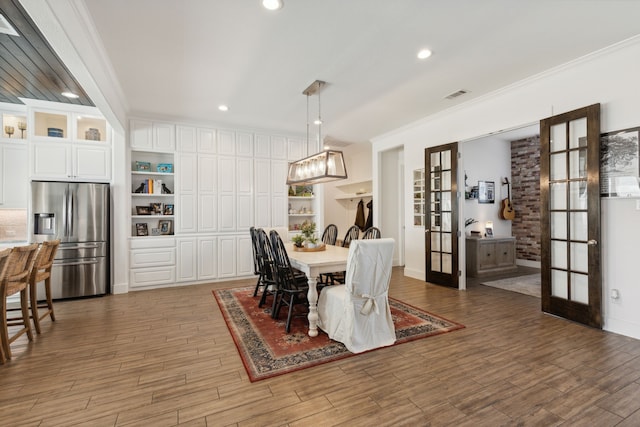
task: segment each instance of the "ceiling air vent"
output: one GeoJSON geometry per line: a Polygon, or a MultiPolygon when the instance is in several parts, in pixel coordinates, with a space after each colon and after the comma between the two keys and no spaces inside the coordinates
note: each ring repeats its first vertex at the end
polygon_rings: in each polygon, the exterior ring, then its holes
{"type": "Polygon", "coordinates": [[[15,36],[20,36],[17,32],[5,17],[1,14],[0,15],[0,33],[2,33],[15,36]]]}
{"type": "Polygon", "coordinates": [[[454,99],[458,97],[468,93],[470,91],[466,90],[459,90],[445,97],[445,99],[454,99]]]}

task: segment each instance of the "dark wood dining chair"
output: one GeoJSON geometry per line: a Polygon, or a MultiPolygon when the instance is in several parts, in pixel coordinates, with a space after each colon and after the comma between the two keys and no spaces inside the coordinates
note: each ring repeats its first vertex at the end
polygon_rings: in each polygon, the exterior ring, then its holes
{"type": "Polygon", "coordinates": [[[381,233],[379,229],[375,227],[371,227],[364,231],[364,232],[361,238],[362,239],[380,239],[381,237],[381,233]]]}
{"type": "Polygon", "coordinates": [[[323,232],[321,239],[324,244],[329,245],[334,245],[336,244],[338,229],[336,225],[334,224],[328,224],[323,232]]]}
{"type": "Polygon", "coordinates": [[[261,264],[260,256],[258,247],[259,243],[258,244],[257,230],[255,227],[251,226],[249,230],[252,244],[253,259],[254,269],[254,275],[258,276],[253,296],[257,296],[263,280],[261,268],[260,264],[261,264]]]}
{"type": "Polygon", "coordinates": [[[274,319],[278,318],[282,305],[288,306],[288,313],[285,327],[285,331],[289,333],[295,305],[307,304],[308,282],[306,276],[303,278],[297,278],[292,267],[284,244],[278,233],[273,229],[269,235],[275,258],[276,277],[277,283],[276,305],[272,313],[274,319]]]}

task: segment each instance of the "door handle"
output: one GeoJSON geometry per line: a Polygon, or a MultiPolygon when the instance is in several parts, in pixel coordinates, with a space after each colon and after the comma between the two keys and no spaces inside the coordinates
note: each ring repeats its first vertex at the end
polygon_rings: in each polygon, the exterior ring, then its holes
{"type": "Polygon", "coordinates": [[[592,240],[588,240],[587,244],[590,246],[597,246],[598,243],[597,240],[591,239],[592,240]]]}

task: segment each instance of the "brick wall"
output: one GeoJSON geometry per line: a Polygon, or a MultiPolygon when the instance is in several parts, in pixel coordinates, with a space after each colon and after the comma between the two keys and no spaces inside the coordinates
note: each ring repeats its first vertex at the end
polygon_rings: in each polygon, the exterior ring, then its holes
{"type": "Polygon", "coordinates": [[[540,246],[540,142],[539,135],[511,142],[511,174],[512,178],[511,197],[513,207],[516,213],[515,218],[512,222],[512,233],[516,238],[516,258],[519,259],[540,262],[540,246]]]}

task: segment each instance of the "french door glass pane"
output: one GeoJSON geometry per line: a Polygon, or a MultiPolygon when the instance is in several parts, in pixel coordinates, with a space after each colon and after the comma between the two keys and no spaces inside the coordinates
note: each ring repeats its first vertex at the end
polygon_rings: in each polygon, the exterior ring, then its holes
{"type": "Polygon", "coordinates": [[[431,190],[434,191],[438,191],[442,188],[440,188],[441,185],[439,173],[432,173],[431,176],[431,190]]]}
{"type": "Polygon", "coordinates": [[[452,255],[450,254],[442,253],[442,272],[446,274],[451,274],[452,272],[452,255]]]}
{"type": "Polygon", "coordinates": [[[566,148],[566,124],[564,123],[551,126],[550,131],[550,151],[553,152],[567,149],[566,148]]]}
{"type": "Polygon", "coordinates": [[[565,299],[568,299],[568,293],[567,272],[559,270],[551,270],[551,292],[552,296],[565,299]]]}
{"type": "Polygon", "coordinates": [[[567,269],[567,241],[551,241],[551,267],[558,268],[567,269]]]}
{"type": "Polygon", "coordinates": [[[440,229],[441,221],[440,215],[433,213],[431,215],[431,229],[434,230],[438,230],[440,229]]]}
{"type": "Polygon", "coordinates": [[[589,299],[588,290],[588,275],[576,273],[571,273],[571,300],[584,304],[588,304],[589,299]]]}
{"type": "Polygon", "coordinates": [[[451,168],[451,152],[452,151],[448,150],[446,151],[442,151],[441,153],[442,169],[445,170],[450,170],[451,168]]]}
{"type": "Polygon", "coordinates": [[[588,273],[588,245],[585,243],[578,243],[574,242],[570,244],[571,250],[571,270],[581,272],[588,273]]]}
{"type": "Polygon", "coordinates": [[[566,163],[566,152],[559,152],[561,153],[552,154],[550,157],[550,180],[563,180],[567,178],[566,163]]]}
{"type": "Polygon", "coordinates": [[[442,236],[442,252],[452,253],[452,235],[449,233],[443,233],[442,236]]]}
{"type": "Polygon", "coordinates": [[[452,229],[451,214],[450,212],[444,212],[441,214],[442,220],[442,231],[447,232],[451,232],[452,229]]]}
{"type": "Polygon", "coordinates": [[[440,156],[438,152],[433,152],[435,153],[431,153],[430,157],[431,171],[438,171],[441,169],[440,166],[440,156]]]}
{"type": "Polygon", "coordinates": [[[441,233],[435,232],[431,232],[431,250],[434,251],[440,251],[440,239],[441,233]]]}
{"type": "Polygon", "coordinates": [[[441,266],[441,257],[439,252],[431,252],[431,270],[436,272],[440,272],[442,271],[441,266]]]}
{"type": "Polygon", "coordinates": [[[587,120],[585,117],[575,120],[569,122],[569,148],[586,147],[587,127],[587,120]]]}
{"type": "Polygon", "coordinates": [[[447,193],[442,193],[442,210],[445,211],[451,211],[451,193],[449,192],[445,192],[447,193]]]}
{"type": "Polygon", "coordinates": [[[442,174],[442,188],[440,188],[444,191],[450,191],[451,189],[451,171],[443,171],[442,174]]]}
{"type": "Polygon", "coordinates": [[[587,153],[586,149],[580,149],[580,150],[569,151],[569,178],[573,179],[580,178],[586,178],[587,157],[587,153]]]}
{"type": "Polygon", "coordinates": [[[586,181],[573,181],[569,183],[570,187],[570,209],[587,209],[587,185],[586,181]]]}
{"type": "Polygon", "coordinates": [[[587,221],[588,217],[587,212],[572,212],[570,215],[570,239],[575,240],[588,241],[588,225],[587,221]]]}
{"type": "Polygon", "coordinates": [[[566,193],[567,185],[563,181],[558,183],[552,183],[550,186],[550,208],[553,210],[562,210],[567,208],[566,201],[566,193]]]}
{"type": "Polygon", "coordinates": [[[567,217],[565,212],[551,212],[550,217],[551,239],[567,239],[567,222],[566,224],[567,217]]]}

